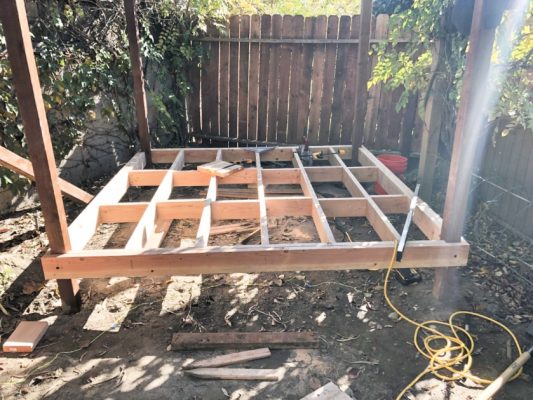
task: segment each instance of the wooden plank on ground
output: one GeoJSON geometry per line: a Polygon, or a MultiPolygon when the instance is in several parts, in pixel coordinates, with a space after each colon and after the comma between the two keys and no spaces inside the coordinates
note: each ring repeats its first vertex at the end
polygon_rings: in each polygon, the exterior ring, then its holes
{"type": "Polygon", "coordinates": [[[194,362],[183,367],[184,369],[205,368],[211,368],[222,367],[236,364],[270,357],[272,352],[267,348],[260,348],[257,349],[222,355],[217,356],[206,359],[194,361],[194,362]]]}
{"type": "Polygon", "coordinates": [[[198,368],[200,369],[186,370],[185,373],[194,377],[202,379],[231,380],[243,380],[266,381],[275,381],[279,380],[278,371],[274,369],[257,369],[235,368],[198,368]]]}
{"type": "Polygon", "coordinates": [[[178,351],[185,350],[220,349],[260,348],[265,347],[272,349],[303,348],[317,348],[319,344],[319,339],[315,332],[253,332],[249,333],[239,332],[222,332],[218,333],[174,333],[171,344],[172,350],[178,351]]]}
{"type": "Polygon", "coordinates": [[[344,392],[340,390],[338,386],[331,382],[304,397],[300,400],[354,400],[344,392]]]}
{"type": "MultiPolygon", "coordinates": [[[[318,143],[320,123],[321,102],[323,90],[324,73],[325,63],[325,44],[314,44],[313,72],[312,75],[309,120],[308,135],[309,143],[314,145],[318,143]]],[[[316,16],[316,28],[314,32],[313,38],[318,39],[325,39],[327,34],[327,16],[316,16]]]]}
{"type": "MultiPolygon", "coordinates": [[[[5,148],[0,145],[0,165],[9,169],[33,181],[36,180],[31,162],[5,148]]],[[[83,190],[61,178],[57,178],[58,180],[59,187],[62,193],[73,200],[83,203],[89,203],[93,198],[93,196],[83,190]]]]}
{"type": "Polygon", "coordinates": [[[48,322],[42,321],[21,321],[17,327],[7,340],[3,344],[3,351],[8,352],[27,353],[33,351],[47,330],[49,326],[48,322]]]}

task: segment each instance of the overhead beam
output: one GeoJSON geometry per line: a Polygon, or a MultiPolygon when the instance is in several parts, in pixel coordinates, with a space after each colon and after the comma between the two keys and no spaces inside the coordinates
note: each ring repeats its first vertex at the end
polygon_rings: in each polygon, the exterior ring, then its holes
{"type": "MultiPolygon", "coordinates": [[[[0,147],[0,165],[9,169],[35,182],[35,176],[31,162],[11,151],[1,146],[0,147]]],[[[85,204],[90,202],[93,198],[93,196],[76,186],[63,179],[58,177],[57,179],[59,187],[62,193],[74,201],[85,204]]]]}
{"type": "Polygon", "coordinates": [[[138,126],[138,132],[141,148],[145,155],[146,163],[149,167],[152,163],[151,152],[150,135],[148,121],[148,113],[146,97],[144,86],[144,81],[142,61],[140,53],[139,42],[139,37],[136,14],[135,10],[136,6],[136,0],[124,0],[126,23],[126,29],[129,45],[130,58],[132,69],[136,115],[138,126]]]}

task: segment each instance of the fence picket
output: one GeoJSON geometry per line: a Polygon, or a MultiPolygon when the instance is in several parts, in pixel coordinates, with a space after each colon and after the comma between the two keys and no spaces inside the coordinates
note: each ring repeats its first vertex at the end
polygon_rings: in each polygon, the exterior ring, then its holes
{"type": "MultiPolygon", "coordinates": [[[[240,51],[239,58],[239,96],[238,103],[239,101],[238,134],[238,139],[248,139],[248,90],[249,78],[248,74],[249,68],[249,59],[250,43],[242,43],[241,41],[239,51],[240,51]]],[[[240,22],[239,37],[248,39],[250,35],[250,15],[240,15],[240,22]]]]}
{"type": "MultiPolygon", "coordinates": [[[[239,84],[239,43],[232,42],[230,45],[229,84],[229,110],[228,114],[229,126],[229,137],[238,138],[238,106],[239,84]]],[[[239,37],[239,16],[230,16],[230,38],[239,37]]]]}
{"type": "MultiPolygon", "coordinates": [[[[301,140],[298,137],[298,117],[299,97],[300,81],[306,79],[306,77],[302,75],[302,64],[303,44],[292,44],[290,47],[292,54],[290,70],[290,84],[289,103],[288,118],[287,139],[287,143],[292,144],[297,144],[301,140]]],[[[292,38],[299,39],[303,39],[304,29],[304,16],[298,15],[293,17],[293,25],[292,38]]]]}
{"type": "MultiPolygon", "coordinates": [[[[325,44],[316,44],[314,48],[313,69],[311,85],[311,92],[308,133],[309,143],[314,145],[318,143],[320,123],[320,111],[323,88],[325,61],[325,44]]],[[[327,34],[327,16],[318,16],[316,19],[316,29],[314,32],[313,38],[320,39],[325,39],[327,34]]]]}
{"type": "MultiPolygon", "coordinates": [[[[269,87],[270,46],[267,44],[260,44],[260,56],[259,79],[258,119],[257,136],[257,140],[264,141],[267,139],[267,115],[268,109],[269,87]]],[[[271,38],[271,15],[263,15],[261,18],[261,38],[271,38]]]]}
{"type": "MultiPolygon", "coordinates": [[[[277,122],[277,112],[279,89],[278,73],[279,69],[279,46],[273,45],[268,49],[270,50],[269,65],[269,99],[268,108],[267,131],[267,140],[271,142],[276,142],[277,122]]],[[[271,38],[281,38],[282,30],[282,16],[277,14],[272,16],[271,38]]]]}
{"type": "MultiPolygon", "coordinates": [[[[219,126],[220,136],[225,137],[229,137],[228,117],[229,77],[229,53],[230,45],[226,42],[221,42],[219,46],[220,49],[219,54],[219,63],[220,67],[219,74],[219,126]]],[[[223,32],[222,31],[220,37],[229,37],[229,23],[227,23],[223,32]]]]}
{"type": "MultiPolygon", "coordinates": [[[[277,118],[276,137],[276,142],[285,143],[287,140],[287,125],[289,98],[290,78],[290,71],[292,52],[291,46],[284,44],[280,46],[279,53],[279,79],[278,102],[277,118]]],[[[285,15],[282,22],[282,38],[290,38],[294,35],[293,16],[285,15]]]]}
{"type": "MultiPolygon", "coordinates": [[[[249,75],[248,80],[249,84],[248,93],[249,98],[248,102],[249,106],[248,111],[248,139],[253,140],[257,140],[258,102],[259,80],[259,74],[260,70],[259,65],[259,44],[255,43],[250,43],[250,50],[249,75]]],[[[261,18],[258,14],[251,17],[250,32],[250,38],[260,38],[261,30],[261,18]]]]}

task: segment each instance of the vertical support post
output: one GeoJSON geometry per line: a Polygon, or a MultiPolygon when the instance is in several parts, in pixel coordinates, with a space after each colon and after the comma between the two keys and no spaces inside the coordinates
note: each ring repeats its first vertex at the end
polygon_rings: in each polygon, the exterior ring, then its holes
{"type": "Polygon", "coordinates": [[[431,199],[433,188],[434,173],[438,159],[440,135],[444,110],[446,106],[447,88],[450,85],[451,77],[446,74],[442,67],[445,55],[445,39],[440,39],[433,45],[432,52],[432,69],[433,83],[430,88],[430,92],[425,105],[424,123],[422,131],[422,137],[418,175],[418,181],[421,185],[420,192],[420,197],[429,203],[431,199]]]}
{"type": "MultiPolygon", "coordinates": [[[[468,207],[469,188],[477,151],[480,145],[482,137],[482,124],[486,107],[489,90],[487,85],[492,51],[495,33],[495,28],[485,28],[483,22],[483,9],[492,3],[487,0],[476,0],[474,8],[469,47],[460,98],[446,197],[444,207],[442,231],[441,238],[447,242],[460,242],[468,207]]],[[[452,268],[436,270],[433,294],[437,299],[441,299],[453,289],[455,275],[452,268]]]]}
{"type": "Polygon", "coordinates": [[[150,136],[148,122],[147,102],[144,87],[144,82],[142,62],[140,54],[139,43],[139,36],[135,11],[136,0],[124,0],[126,21],[126,25],[133,79],[135,104],[139,138],[142,151],[145,153],[146,163],[148,167],[152,164],[151,155],[150,136]]]}
{"type": "MultiPolygon", "coordinates": [[[[24,0],[11,0],[2,3],[0,10],[0,16],[4,30],[9,59],[11,66],[19,108],[23,123],[26,139],[31,160],[51,251],[56,254],[62,254],[70,250],[70,243],[64,206],[58,181],[58,177],[44,104],[33,51],[24,0]]],[[[79,306],[78,281],[74,280],[58,280],[59,290],[65,312],[75,312],[79,306]]]]}
{"type": "Polygon", "coordinates": [[[356,84],[355,111],[355,115],[351,138],[352,150],[352,160],[357,160],[358,150],[363,141],[364,131],[364,125],[368,94],[367,86],[369,73],[369,65],[370,61],[369,57],[370,37],[372,14],[372,0],[361,0],[360,23],[357,69],[356,84]]]}

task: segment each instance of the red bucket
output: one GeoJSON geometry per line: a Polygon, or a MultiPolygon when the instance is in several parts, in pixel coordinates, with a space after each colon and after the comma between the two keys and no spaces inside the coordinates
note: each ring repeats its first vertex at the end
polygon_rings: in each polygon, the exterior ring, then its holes
{"type": "MultiPolygon", "coordinates": [[[[380,154],[377,158],[396,175],[401,177],[406,170],[407,170],[408,160],[407,158],[399,155],[393,154],[380,154]]],[[[377,195],[383,195],[387,194],[387,193],[377,181],[374,185],[374,190],[377,195]]]]}

